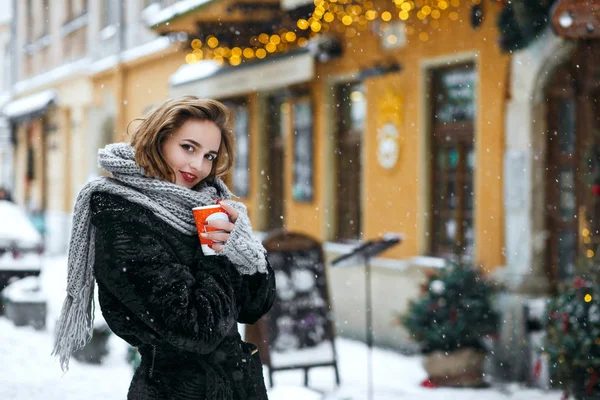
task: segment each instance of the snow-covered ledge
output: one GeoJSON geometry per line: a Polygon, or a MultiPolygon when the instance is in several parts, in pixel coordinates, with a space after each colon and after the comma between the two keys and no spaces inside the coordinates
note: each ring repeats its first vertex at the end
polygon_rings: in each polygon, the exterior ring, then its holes
{"type": "Polygon", "coordinates": [[[568,42],[556,36],[548,27],[539,38],[527,48],[514,53],[511,61],[510,92],[512,96],[506,107],[504,170],[504,199],[506,258],[505,283],[514,292],[530,294],[539,294],[548,293],[549,283],[544,268],[545,235],[544,204],[545,137],[546,121],[544,94],[547,82],[553,70],[567,59],[574,48],[574,43],[568,42]]]}

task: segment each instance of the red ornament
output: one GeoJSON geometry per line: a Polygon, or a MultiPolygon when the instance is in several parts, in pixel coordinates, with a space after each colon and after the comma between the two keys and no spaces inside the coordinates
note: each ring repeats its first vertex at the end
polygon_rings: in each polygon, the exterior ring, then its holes
{"type": "Polygon", "coordinates": [[[563,319],[562,323],[563,327],[563,332],[568,332],[568,321],[569,317],[568,314],[563,314],[563,319]]]}
{"type": "Polygon", "coordinates": [[[592,187],[592,191],[593,195],[597,197],[600,196],[600,184],[594,184],[592,187]]]}
{"type": "Polygon", "coordinates": [[[577,289],[585,287],[589,286],[588,285],[588,284],[585,280],[580,277],[576,277],[573,283],[575,288],[577,289]]]}
{"type": "Polygon", "coordinates": [[[536,361],[535,366],[534,364],[534,369],[533,371],[535,380],[537,381],[539,378],[541,370],[541,357],[539,357],[536,361]]]}
{"type": "Polygon", "coordinates": [[[562,314],[557,311],[553,311],[551,315],[551,319],[554,320],[556,320],[560,319],[560,318],[562,314]]]}
{"type": "Polygon", "coordinates": [[[598,377],[597,373],[594,371],[591,377],[587,387],[586,393],[588,396],[592,394],[593,389],[597,381],[598,377]]]}
{"type": "Polygon", "coordinates": [[[450,314],[450,321],[455,322],[457,319],[457,312],[456,310],[452,310],[450,314]]]}
{"type": "Polygon", "coordinates": [[[422,382],[421,381],[421,386],[427,388],[436,388],[439,386],[433,382],[429,379],[427,379],[422,382]]]}

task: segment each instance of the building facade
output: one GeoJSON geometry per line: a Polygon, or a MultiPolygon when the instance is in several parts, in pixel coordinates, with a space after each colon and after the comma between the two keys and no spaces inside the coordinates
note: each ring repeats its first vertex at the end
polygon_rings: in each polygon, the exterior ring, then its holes
{"type": "MultiPolygon", "coordinates": [[[[375,342],[399,348],[411,347],[410,340],[397,319],[406,310],[410,299],[416,297],[427,270],[443,264],[443,258],[454,254],[465,257],[491,271],[505,265],[504,240],[503,166],[505,122],[510,56],[495,45],[500,35],[494,24],[501,5],[488,4],[481,24],[470,23],[473,11],[469,4],[455,7],[453,17],[442,19],[436,29],[419,32],[419,21],[369,23],[364,30],[337,29],[332,23],[327,33],[293,50],[259,59],[258,55],[234,66],[215,66],[220,56],[241,47],[244,39],[218,30],[218,21],[230,21],[232,33],[239,26],[252,26],[259,5],[248,5],[244,19],[237,16],[235,3],[222,0],[153,19],[153,28],[162,34],[184,31],[195,42],[186,50],[194,56],[171,77],[170,97],[188,94],[221,99],[231,107],[238,144],[238,163],[229,181],[234,192],[247,204],[255,227],[264,232],[282,227],[307,234],[323,242],[329,260],[351,250],[358,242],[394,232],[404,235],[403,243],[373,261],[373,293],[377,293],[374,312],[375,342]],[[213,34],[224,49],[211,60],[205,60],[205,47],[209,45],[213,34]]],[[[327,270],[339,334],[359,337],[364,336],[364,274],[359,267],[327,270]]],[[[282,21],[278,27],[290,29],[324,2],[287,4],[285,16],[272,9],[271,19],[282,21]],[[289,16],[294,16],[292,25],[284,25],[289,16]]],[[[389,5],[374,1],[374,8],[383,13],[389,5]]],[[[285,36],[284,29],[268,38],[276,41],[285,36]]],[[[260,40],[260,27],[252,32],[260,40]]]]}
{"type": "MultiPolygon", "coordinates": [[[[167,37],[160,38],[145,26],[143,10],[148,6],[147,1],[85,0],[15,2],[13,21],[15,34],[12,69],[15,73],[11,101],[2,109],[11,124],[14,147],[14,194],[17,202],[42,219],[47,252],[60,253],[66,251],[69,233],[70,213],[80,187],[89,179],[100,173],[96,165],[97,149],[108,143],[123,139],[131,108],[128,97],[137,73],[136,69],[165,56],[177,46],[177,41],[167,37]]],[[[145,96],[165,99],[167,87],[166,80],[170,72],[167,68],[164,74],[151,81],[145,96]]]]}
{"type": "Polygon", "coordinates": [[[2,0],[0,3],[0,9],[4,10],[0,16],[0,61],[0,100],[0,187],[7,189],[10,192],[13,186],[13,156],[9,122],[3,115],[1,111],[3,107],[8,101],[10,97],[11,69],[10,70],[11,22],[12,14],[11,9],[12,5],[10,0],[2,0]]]}
{"type": "MultiPolygon", "coordinates": [[[[373,261],[374,329],[376,343],[402,348],[410,347],[411,340],[397,322],[430,270],[443,264],[444,257],[459,256],[480,265],[508,289],[500,304],[507,322],[503,327],[511,356],[522,353],[524,305],[529,298],[547,295],[575,271],[575,258],[583,252],[585,222],[595,215],[578,163],[596,127],[597,39],[563,37],[548,25],[528,45],[509,53],[497,21],[507,5],[498,1],[442,2],[446,7],[407,17],[404,1],[365,1],[360,11],[341,1],[269,0],[157,1],[71,0],[16,2],[13,23],[15,35],[11,70],[17,72],[11,90],[12,98],[2,111],[11,123],[14,146],[14,189],[16,200],[33,212],[42,211],[46,217],[48,249],[57,252],[66,250],[71,209],[80,186],[101,172],[96,167],[96,150],[110,142],[126,140],[130,123],[167,98],[185,95],[219,98],[232,109],[238,159],[234,171],[226,180],[236,195],[247,204],[255,230],[264,233],[281,228],[309,234],[323,243],[329,260],[349,251],[358,243],[391,232],[403,234],[403,243],[373,261]],[[322,15],[317,25],[311,15],[322,15]]],[[[339,334],[364,336],[364,277],[359,265],[354,268],[328,269],[328,280],[339,334]]]]}

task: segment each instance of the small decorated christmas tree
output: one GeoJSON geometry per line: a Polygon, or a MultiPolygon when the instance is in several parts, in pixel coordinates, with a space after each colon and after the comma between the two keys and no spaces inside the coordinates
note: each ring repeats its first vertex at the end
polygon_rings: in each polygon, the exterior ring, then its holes
{"type": "Polygon", "coordinates": [[[498,319],[496,314],[492,309],[491,297],[493,292],[492,288],[478,268],[455,263],[451,263],[429,275],[427,283],[422,287],[422,297],[411,303],[408,314],[404,320],[404,325],[420,344],[423,352],[442,351],[447,352],[463,348],[484,349],[483,340],[485,336],[496,332],[498,327],[498,319]]]}
{"type": "Polygon", "coordinates": [[[498,328],[498,316],[492,308],[493,287],[486,279],[478,268],[450,262],[447,266],[429,275],[427,282],[422,288],[422,296],[411,303],[408,314],[404,318],[404,325],[418,342],[422,350],[428,357],[425,361],[425,367],[430,378],[422,384],[426,386],[479,386],[483,384],[483,363],[486,351],[484,341],[487,335],[496,333],[498,328]]]}
{"type": "Polygon", "coordinates": [[[599,282],[600,266],[596,258],[590,257],[585,261],[580,263],[579,270],[587,270],[578,276],[555,298],[550,301],[547,308],[546,323],[546,334],[542,350],[549,363],[553,385],[564,388],[566,392],[574,394],[576,398],[585,398],[592,395],[598,396],[600,392],[600,290],[599,282]],[[585,264],[587,269],[580,265],[585,264]]]}

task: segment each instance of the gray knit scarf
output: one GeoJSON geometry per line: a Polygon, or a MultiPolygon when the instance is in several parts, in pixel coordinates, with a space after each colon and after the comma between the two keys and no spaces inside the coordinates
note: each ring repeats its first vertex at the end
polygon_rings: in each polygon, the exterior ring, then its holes
{"type": "Polygon", "coordinates": [[[244,204],[230,200],[232,196],[226,185],[218,178],[210,182],[202,182],[192,190],[169,182],[146,176],[143,170],[136,165],[134,158],[134,148],[126,143],[110,144],[98,152],[98,163],[99,167],[112,174],[112,178],[104,177],[97,178],[87,183],[78,194],[73,213],[73,220],[68,253],[68,274],[67,293],[57,326],[53,355],[59,356],[62,370],[67,370],[71,353],[88,344],[93,332],[93,322],[94,304],[93,297],[95,282],[93,274],[94,254],[94,228],[90,221],[90,199],[94,192],[105,192],[121,196],[127,200],[151,210],[156,216],[184,234],[198,234],[192,211],[193,207],[215,204],[216,200],[226,200],[240,212],[229,239],[220,253],[228,257],[241,274],[266,273],[265,251],[260,242],[253,237],[249,219],[244,204]]]}

